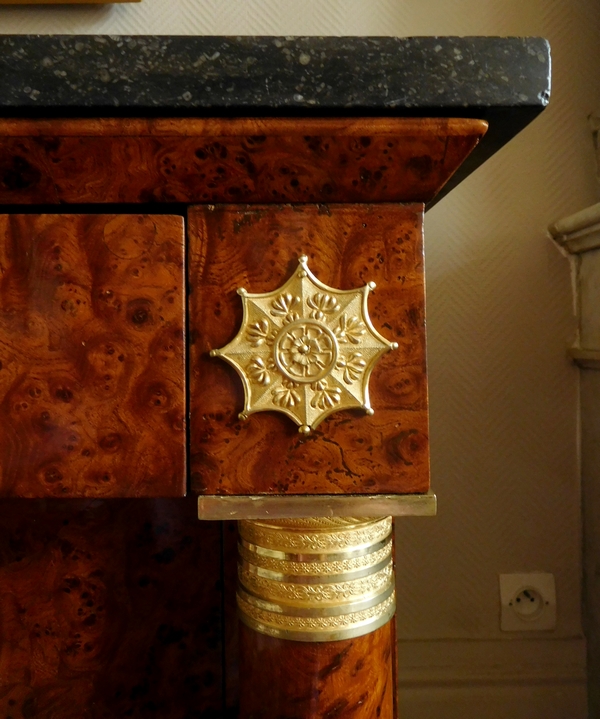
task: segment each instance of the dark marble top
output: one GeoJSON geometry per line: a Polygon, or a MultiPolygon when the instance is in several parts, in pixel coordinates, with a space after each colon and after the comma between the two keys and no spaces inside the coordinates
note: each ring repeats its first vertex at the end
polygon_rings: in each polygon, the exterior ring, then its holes
{"type": "Polygon", "coordinates": [[[311,112],[355,110],[397,114],[407,108],[454,108],[499,106],[545,106],[549,93],[549,55],[547,42],[539,38],[434,38],[395,38],[327,37],[285,38],[269,37],[27,36],[0,36],[0,107],[126,108],[138,111],[145,108],[213,110],[311,112]]]}
{"type": "Polygon", "coordinates": [[[489,134],[449,184],[449,190],[531,121],[548,103],[550,92],[550,49],[543,38],[451,37],[382,38],[364,37],[300,37],[82,36],[0,35],[0,116],[146,116],[151,115],[236,116],[356,116],[365,115],[478,117],[490,121],[489,134]]]}

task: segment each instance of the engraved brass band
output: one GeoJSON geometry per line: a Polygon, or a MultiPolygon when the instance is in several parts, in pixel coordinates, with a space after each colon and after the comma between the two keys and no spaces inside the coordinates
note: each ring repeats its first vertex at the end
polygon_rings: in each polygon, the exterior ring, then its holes
{"type": "Polygon", "coordinates": [[[392,527],[391,517],[375,518],[348,518],[310,518],[239,522],[238,606],[242,621],[254,630],[275,637],[308,642],[334,641],[364,635],[382,626],[392,618],[395,610],[395,596],[391,533],[392,527]]]}
{"type": "Polygon", "coordinates": [[[309,553],[339,551],[347,553],[349,551],[359,552],[364,548],[387,537],[391,533],[392,517],[374,519],[342,518],[308,518],[261,521],[240,521],[239,526],[240,536],[249,543],[280,552],[309,553]]]}

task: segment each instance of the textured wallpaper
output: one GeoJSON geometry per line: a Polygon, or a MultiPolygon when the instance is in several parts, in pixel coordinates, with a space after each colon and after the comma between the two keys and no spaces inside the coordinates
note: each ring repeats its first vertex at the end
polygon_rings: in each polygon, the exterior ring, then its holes
{"type": "Polygon", "coordinates": [[[599,107],[600,9],[596,0],[393,0],[145,0],[141,4],[110,7],[0,7],[0,33],[320,34],[401,35],[433,34],[544,35],[553,43],[554,91],[550,109],[426,216],[427,294],[433,487],[439,498],[439,516],[434,519],[402,519],[398,521],[399,636],[403,639],[500,638],[497,574],[541,569],[556,574],[559,611],[557,637],[569,637],[580,633],[580,504],[577,446],[577,372],[565,359],[565,347],[573,338],[574,324],[568,263],[547,240],[546,225],[597,200],[592,140],[586,117],[599,107]]]}

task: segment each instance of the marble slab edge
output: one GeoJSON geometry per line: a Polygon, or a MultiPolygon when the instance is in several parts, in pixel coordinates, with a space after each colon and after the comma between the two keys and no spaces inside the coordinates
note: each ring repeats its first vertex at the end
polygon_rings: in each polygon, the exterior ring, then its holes
{"type": "Polygon", "coordinates": [[[541,38],[457,37],[272,37],[29,35],[0,35],[0,108],[52,107],[208,110],[266,111],[309,112],[353,110],[395,114],[406,109],[441,108],[545,106],[549,98],[549,44],[541,38]]]}
{"type": "Polygon", "coordinates": [[[437,512],[437,499],[434,493],[409,495],[292,495],[278,496],[270,495],[224,496],[211,495],[198,497],[198,515],[200,520],[221,520],[318,517],[353,516],[435,516],[437,512]]]}

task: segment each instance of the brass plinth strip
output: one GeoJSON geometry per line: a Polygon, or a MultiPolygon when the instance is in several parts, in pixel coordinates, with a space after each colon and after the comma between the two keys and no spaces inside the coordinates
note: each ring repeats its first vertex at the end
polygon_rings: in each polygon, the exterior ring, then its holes
{"type": "Polygon", "coordinates": [[[238,607],[242,621],[254,630],[271,636],[299,641],[319,642],[346,639],[369,633],[382,626],[392,618],[395,610],[394,576],[391,535],[392,525],[391,517],[363,518],[322,518],[317,517],[259,521],[242,521],[239,525],[238,607]]]}
{"type": "Polygon", "coordinates": [[[198,516],[200,520],[220,520],[263,519],[268,520],[272,517],[304,517],[367,516],[435,516],[437,509],[437,500],[435,494],[399,495],[254,495],[240,496],[206,495],[198,496],[198,516]]]}

